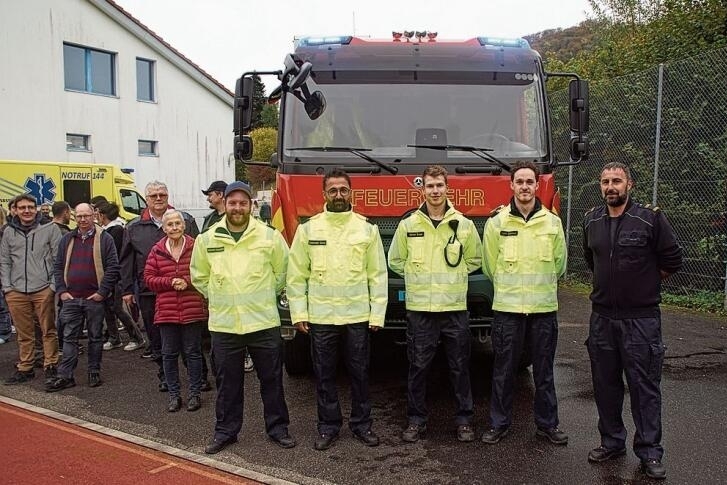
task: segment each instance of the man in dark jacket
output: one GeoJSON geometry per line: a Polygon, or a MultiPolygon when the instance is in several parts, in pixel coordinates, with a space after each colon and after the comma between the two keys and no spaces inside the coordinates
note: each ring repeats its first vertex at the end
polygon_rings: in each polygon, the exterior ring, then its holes
{"type": "MultiPolygon", "coordinates": [[[[173,207],[168,204],[169,196],[167,185],[157,180],[146,184],[145,193],[148,206],[141,215],[128,223],[125,231],[120,258],[122,279],[122,292],[124,301],[129,305],[135,304],[135,287],[138,292],[139,304],[149,342],[149,346],[142,357],[151,358],[158,364],[159,390],[165,393],[168,389],[163,374],[161,351],[161,338],[158,327],[154,326],[155,294],[145,286],[143,274],[147,257],[153,246],[165,236],[162,226],[162,217],[167,210],[173,207]]],[[[185,222],[185,233],[195,238],[200,232],[193,217],[185,212],[181,212],[185,222]]]]}
{"type": "Polygon", "coordinates": [[[51,208],[52,218],[52,222],[56,224],[59,228],[63,236],[71,230],[69,226],[71,215],[70,205],[64,201],[58,201],[53,204],[51,208]]]}
{"type": "MultiPolygon", "coordinates": [[[[108,333],[108,341],[104,342],[103,350],[109,350],[123,346],[117,325],[117,319],[121,321],[130,339],[129,343],[123,347],[125,351],[131,351],[141,348],[144,343],[143,335],[130,314],[124,309],[123,305],[121,285],[117,284],[114,290],[113,297],[107,300],[105,319],[108,333]]],[[[117,254],[121,253],[125,229],[123,220],[119,216],[119,206],[113,202],[100,202],[94,207],[100,226],[113,238],[117,254]]]]}
{"type": "Polygon", "coordinates": [[[600,179],[601,191],[606,204],[587,213],[584,222],[584,258],[593,273],[592,310],[587,346],[590,358],[595,398],[599,416],[598,426],[601,436],[601,445],[590,452],[587,459],[592,462],[602,462],[625,454],[626,430],[621,416],[624,396],[623,377],[625,372],[631,400],[631,408],[636,430],[633,447],[647,476],[659,479],[665,478],[666,472],[662,462],[661,394],[660,385],[665,346],[662,342],[660,311],[661,280],[682,268],[682,252],[673,230],[661,210],[632,202],[629,197],[633,182],[628,166],[615,162],[604,166],[600,179]]]}
{"type": "Polygon", "coordinates": [[[94,210],[90,204],[82,203],[76,207],[75,214],[78,227],[61,238],[54,266],[54,274],[58,295],[63,304],[59,318],[63,328],[63,358],[58,367],[58,377],[46,385],[45,392],[55,392],[75,386],[74,372],[78,362],[78,338],[85,319],[88,334],[88,386],[97,388],[101,383],[100,370],[102,357],[103,335],[103,324],[105,312],[105,299],[111,296],[119,276],[118,258],[112,237],[104,231],[98,230],[94,222],[94,210]]]}
{"type": "Polygon", "coordinates": [[[272,215],[271,211],[272,212],[270,204],[263,198],[259,213],[261,220],[267,224],[270,224],[272,215]]]}
{"type": "Polygon", "coordinates": [[[213,181],[207,190],[202,190],[202,192],[207,198],[209,204],[209,208],[213,209],[204,219],[201,231],[203,233],[216,223],[220,221],[225,214],[224,192],[228,184],[223,181],[213,181]]]}

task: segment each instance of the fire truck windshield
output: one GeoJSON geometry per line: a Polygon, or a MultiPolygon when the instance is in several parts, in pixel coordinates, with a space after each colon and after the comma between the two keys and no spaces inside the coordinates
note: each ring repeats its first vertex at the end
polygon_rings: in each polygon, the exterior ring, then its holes
{"type": "Polygon", "coordinates": [[[482,163],[482,159],[472,152],[429,149],[425,146],[461,145],[488,148],[488,153],[509,164],[517,160],[544,160],[548,154],[543,85],[539,75],[502,72],[395,72],[363,71],[331,71],[315,72],[308,81],[310,91],[320,90],[326,98],[326,110],[320,118],[310,121],[302,104],[289,93],[282,104],[283,163],[314,161],[318,165],[329,162],[333,164],[361,163],[357,156],[347,151],[323,151],[313,147],[364,147],[370,156],[385,163],[409,164],[434,163],[465,165],[482,163]]]}

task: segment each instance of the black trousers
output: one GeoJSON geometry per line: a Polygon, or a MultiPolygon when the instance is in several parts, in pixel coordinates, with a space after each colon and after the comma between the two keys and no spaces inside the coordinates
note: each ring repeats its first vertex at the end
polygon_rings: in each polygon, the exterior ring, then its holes
{"type": "Polygon", "coordinates": [[[603,446],[610,449],[624,448],[627,433],[622,419],[622,412],[624,393],[623,376],[625,372],[631,400],[631,411],[636,430],[633,442],[633,450],[641,460],[656,459],[661,460],[663,455],[661,417],[661,391],[660,387],[665,346],[662,341],[660,316],[648,318],[614,319],[592,312],[590,320],[589,336],[586,342],[591,362],[591,370],[596,404],[599,416],[598,426],[603,446]]]}
{"type": "Polygon", "coordinates": [[[492,339],[495,356],[493,370],[490,417],[492,428],[506,428],[512,424],[512,409],[516,374],[519,366],[524,345],[528,348],[532,360],[535,389],[534,404],[534,419],[537,427],[543,429],[558,427],[558,410],[554,382],[553,369],[558,333],[557,317],[556,312],[536,314],[520,314],[495,311],[493,324],[492,339]]]}
{"type": "Polygon", "coordinates": [[[285,400],[282,379],[283,345],[279,327],[276,327],[243,335],[211,331],[213,353],[215,358],[217,394],[216,401],[216,420],[214,438],[221,442],[236,439],[242,427],[244,404],[244,366],[245,348],[247,348],[252,358],[259,381],[264,411],[265,428],[268,435],[273,438],[280,438],[288,433],[289,417],[288,410],[285,400]]]}
{"type": "Polygon", "coordinates": [[[314,372],[316,378],[318,426],[318,433],[337,435],[342,427],[342,414],[338,397],[336,382],[336,375],[338,358],[339,340],[344,339],[343,357],[350,378],[351,388],[351,412],[349,420],[349,428],[355,433],[361,433],[370,430],[372,422],[371,415],[371,404],[369,394],[369,367],[370,345],[368,322],[340,325],[310,324],[311,352],[314,372]]]}
{"type": "Polygon", "coordinates": [[[457,425],[470,425],[473,417],[473,404],[469,368],[471,349],[471,336],[469,328],[469,316],[467,311],[431,312],[407,311],[407,350],[409,361],[408,384],[408,405],[407,412],[409,422],[413,424],[423,424],[427,422],[428,414],[426,403],[426,379],[436,352],[439,339],[443,343],[449,367],[450,382],[453,390],[457,408],[455,419],[457,425]]]}

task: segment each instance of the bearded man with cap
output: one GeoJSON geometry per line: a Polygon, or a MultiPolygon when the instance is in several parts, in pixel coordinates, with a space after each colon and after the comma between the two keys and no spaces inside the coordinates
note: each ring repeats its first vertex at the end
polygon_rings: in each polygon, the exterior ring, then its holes
{"type": "Polygon", "coordinates": [[[212,226],[221,220],[225,213],[224,192],[228,185],[226,182],[217,180],[211,183],[207,190],[202,190],[202,192],[207,198],[209,204],[209,208],[213,209],[204,219],[201,231],[203,234],[212,226]]]}
{"type": "Polygon", "coordinates": [[[215,358],[217,391],[215,432],[204,453],[216,454],[235,442],[242,427],[243,411],[245,348],[249,351],[257,370],[263,404],[266,433],[272,441],[284,448],[292,448],[297,442],[288,434],[289,416],[284,396],[282,377],[283,345],[277,308],[277,296],[285,285],[288,256],[288,246],[278,231],[251,217],[252,203],[251,189],[246,183],[235,181],[227,186],[224,194],[225,216],[197,238],[191,261],[191,283],[209,302],[209,329],[212,336],[212,351],[215,358]]]}

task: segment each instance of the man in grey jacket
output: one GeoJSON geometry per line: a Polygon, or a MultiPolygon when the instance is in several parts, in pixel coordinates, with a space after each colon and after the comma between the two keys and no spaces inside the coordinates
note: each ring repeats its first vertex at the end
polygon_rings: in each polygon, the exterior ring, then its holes
{"type": "Polygon", "coordinates": [[[15,373],[4,381],[7,386],[26,382],[34,377],[33,365],[34,355],[34,332],[35,318],[39,322],[42,333],[45,376],[47,382],[53,381],[57,374],[58,352],[58,343],[55,320],[53,270],[55,254],[62,234],[56,224],[40,224],[41,214],[38,213],[36,199],[27,193],[16,198],[16,215],[5,230],[0,245],[0,278],[2,289],[17,331],[19,358],[15,373]]]}

